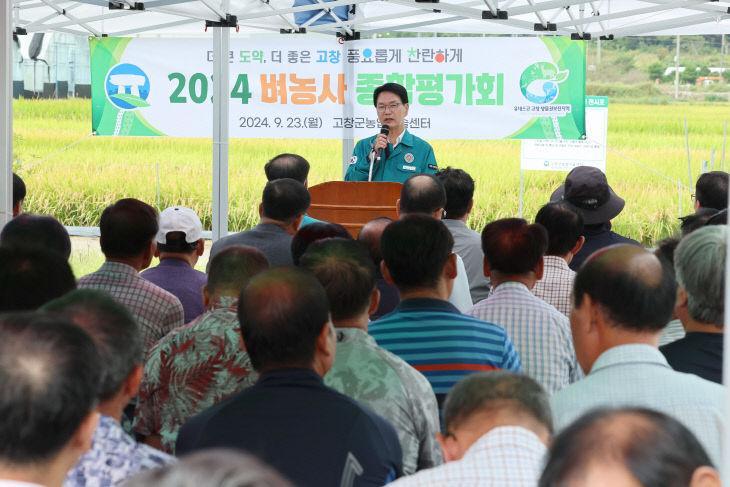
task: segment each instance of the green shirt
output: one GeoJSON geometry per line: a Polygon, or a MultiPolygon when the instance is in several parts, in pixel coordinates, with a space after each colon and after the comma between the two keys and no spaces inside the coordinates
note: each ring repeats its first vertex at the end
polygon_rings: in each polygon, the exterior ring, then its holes
{"type": "MultiPolygon", "coordinates": [[[[400,143],[394,148],[389,142],[387,152],[387,158],[381,156],[381,162],[374,165],[372,181],[389,181],[402,183],[411,176],[418,173],[435,173],[438,169],[432,148],[426,141],[411,134],[406,129],[400,143]]],[[[368,157],[372,149],[376,135],[360,140],[356,145],[344,181],[368,181],[370,161],[368,157]]]]}

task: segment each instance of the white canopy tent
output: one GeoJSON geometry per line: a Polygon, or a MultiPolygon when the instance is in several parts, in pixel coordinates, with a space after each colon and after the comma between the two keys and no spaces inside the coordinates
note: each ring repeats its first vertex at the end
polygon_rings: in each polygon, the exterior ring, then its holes
{"type": "MultiPolygon", "coordinates": [[[[326,3],[322,0],[299,0],[295,3],[312,3],[298,6],[291,0],[4,0],[0,16],[2,60],[0,64],[0,139],[4,169],[0,171],[0,229],[11,216],[12,150],[12,76],[11,33],[23,34],[52,31],[94,36],[175,35],[202,35],[207,24],[212,30],[214,58],[214,93],[228,93],[228,63],[218,61],[226,58],[232,27],[240,28],[245,34],[276,33],[298,35],[305,32],[343,36],[349,39],[385,32],[402,31],[490,34],[556,35],[582,39],[645,35],[685,35],[730,33],[730,1],[672,0],[337,0],[326,3]],[[316,12],[312,18],[300,24],[295,22],[295,13],[316,12]],[[337,17],[335,7],[347,7],[348,18],[337,17]]],[[[228,127],[220,121],[228,120],[225,97],[214,96],[213,193],[213,239],[227,234],[227,199],[228,127]]],[[[730,467],[730,432],[727,432],[723,466],[730,467]]],[[[730,353],[725,353],[725,371],[730,370],[730,353]]],[[[342,152],[349,153],[352,141],[347,141],[342,152]]],[[[726,336],[726,349],[730,350],[730,336],[726,336]]],[[[730,418],[730,388],[728,394],[728,418],[730,418]]]]}

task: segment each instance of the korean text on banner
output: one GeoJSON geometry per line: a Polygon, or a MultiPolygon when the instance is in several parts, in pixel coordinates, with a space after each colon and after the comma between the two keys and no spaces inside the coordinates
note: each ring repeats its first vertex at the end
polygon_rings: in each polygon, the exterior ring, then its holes
{"type": "Polygon", "coordinates": [[[605,173],[606,167],[607,122],[608,116],[608,97],[587,96],[585,112],[587,136],[585,140],[523,140],[521,151],[521,170],[557,171],[569,171],[578,166],[590,166],[599,168],[605,173]]]}
{"type": "MultiPolygon", "coordinates": [[[[229,117],[230,135],[235,138],[342,138],[345,130],[352,130],[356,138],[368,136],[380,130],[372,99],[373,89],[386,82],[398,82],[408,89],[410,109],[405,121],[409,129],[424,139],[580,139],[585,133],[585,42],[556,38],[411,38],[350,41],[341,44],[336,40],[310,38],[282,39],[232,39],[229,55],[230,70],[229,117]],[[345,105],[352,109],[345,115],[345,105]]],[[[212,110],[212,50],[208,39],[91,38],[93,128],[97,135],[210,137],[212,110]]]]}

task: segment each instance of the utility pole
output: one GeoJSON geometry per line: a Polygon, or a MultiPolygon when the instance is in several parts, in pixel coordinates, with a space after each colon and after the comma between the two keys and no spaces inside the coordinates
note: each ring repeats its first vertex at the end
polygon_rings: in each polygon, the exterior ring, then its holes
{"type": "Polygon", "coordinates": [[[597,42],[597,64],[600,65],[601,61],[601,42],[600,35],[597,42]]]}
{"type": "Polygon", "coordinates": [[[680,37],[678,34],[676,37],[676,44],[675,67],[675,99],[678,99],[679,95],[679,67],[680,45],[680,37]]]}
{"type": "Polygon", "coordinates": [[[721,64],[720,66],[721,70],[720,74],[721,78],[721,83],[723,79],[724,81],[724,64],[725,44],[725,34],[721,34],[721,64]]]}

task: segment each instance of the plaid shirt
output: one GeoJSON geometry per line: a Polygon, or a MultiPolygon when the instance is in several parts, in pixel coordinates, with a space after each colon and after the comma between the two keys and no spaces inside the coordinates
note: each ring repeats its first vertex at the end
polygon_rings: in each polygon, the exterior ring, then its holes
{"type": "Polygon", "coordinates": [[[101,415],[93,436],[91,448],[80,458],[78,462],[69,472],[64,483],[64,487],[112,487],[120,484],[136,473],[144,470],[153,469],[175,462],[174,458],[160,451],[143,444],[136,443],[130,436],[125,433],[119,423],[109,416],[101,415]]]}
{"type": "Polygon", "coordinates": [[[533,294],[544,301],[553,306],[564,315],[569,316],[571,307],[571,299],[572,285],[575,278],[576,272],[570,269],[566,261],[562,257],[547,255],[544,258],[544,270],[542,279],[536,282],[532,290],[533,294]]]}
{"type": "Polygon", "coordinates": [[[183,324],[184,315],[183,308],[178,298],[163,289],[139,276],[137,270],[126,264],[115,262],[106,262],[95,272],[83,277],[78,280],[78,288],[95,289],[107,292],[117,301],[125,306],[136,318],[142,334],[145,350],[148,351],[152,345],[166,335],[172,329],[183,324]]]}
{"type": "Polygon", "coordinates": [[[163,448],[169,452],[173,452],[179,428],[191,417],[227,397],[255,383],[257,378],[243,345],[237,313],[237,299],[229,296],[216,298],[208,311],[191,322],[171,332],[152,348],[147,358],[143,378],[139,392],[139,400],[135,415],[135,430],[142,435],[161,435],[163,448]]]}
{"type": "Polygon", "coordinates": [[[553,307],[533,295],[524,284],[517,282],[504,282],[496,287],[492,295],[465,313],[504,328],[514,344],[522,362],[525,373],[536,380],[551,394],[584,376],[576,358],[568,318],[553,307]]]}
{"type": "Polygon", "coordinates": [[[535,487],[540,476],[546,451],[546,447],[533,432],[521,427],[511,426],[495,427],[480,438],[467,450],[462,459],[437,467],[419,472],[414,475],[400,479],[390,485],[394,487],[447,487],[451,486],[516,487],[535,487]]]}

